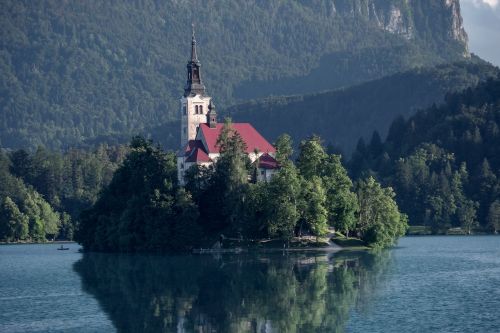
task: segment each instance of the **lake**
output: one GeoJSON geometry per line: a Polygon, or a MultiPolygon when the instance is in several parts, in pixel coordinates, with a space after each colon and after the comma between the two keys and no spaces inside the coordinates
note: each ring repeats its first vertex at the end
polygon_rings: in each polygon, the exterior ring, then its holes
{"type": "Polygon", "coordinates": [[[400,240],[398,247],[377,254],[349,252],[332,253],[317,251],[283,253],[282,251],[256,254],[192,255],[175,256],[90,254],[79,253],[77,244],[69,244],[70,251],[56,251],[57,245],[0,245],[0,332],[223,332],[500,332],[500,236],[448,237],[408,237],[400,240]]]}

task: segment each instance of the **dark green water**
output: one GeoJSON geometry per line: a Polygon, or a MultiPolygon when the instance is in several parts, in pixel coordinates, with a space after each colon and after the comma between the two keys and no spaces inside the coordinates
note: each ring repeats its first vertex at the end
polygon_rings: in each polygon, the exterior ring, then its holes
{"type": "Polygon", "coordinates": [[[28,245],[0,246],[0,332],[260,332],[500,332],[500,237],[481,236],[477,237],[437,237],[403,238],[397,248],[377,254],[308,252],[284,254],[280,252],[254,255],[140,256],[77,253],[77,245],[72,244],[69,251],[57,251],[55,245],[28,245]]]}

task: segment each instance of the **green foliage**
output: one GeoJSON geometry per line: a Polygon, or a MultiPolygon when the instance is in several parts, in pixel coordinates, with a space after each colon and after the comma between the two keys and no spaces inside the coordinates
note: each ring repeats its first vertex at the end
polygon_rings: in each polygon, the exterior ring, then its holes
{"type": "MultiPolygon", "coordinates": [[[[251,122],[267,138],[273,140],[286,131],[297,143],[312,133],[320,135],[327,144],[333,144],[349,155],[355,150],[357,140],[362,137],[368,142],[373,131],[377,130],[381,137],[386,138],[392,121],[399,116],[410,117],[418,110],[442,103],[447,93],[456,92],[474,86],[491,77],[496,77],[499,72],[498,68],[474,58],[471,62],[462,62],[415,69],[357,85],[332,91],[317,93],[318,89],[311,94],[286,97],[280,96],[246,102],[231,107],[225,111],[236,121],[251,122]]],[[[323,69],[332,65],[328,63],[323,69]]],[[[333,86],[324,89],[332,90],[333,86]]],[[[300,82],[301,86],[306,83],[300,82]]]]}
{"type": "MultiPolygon", "coordinates": [[[[282,136],[280,167],[268,182],[252,183],[250,175],[252,171],[246,153],[246,146],[228,119],[217,141],[221,154],[210,168],[196,166],[188,169],[185,188],[178,187],[175,154],[165,153],[150,142],[138,136],[131,141],[129,153],[93,206],[82,214],[76,238],[87,250],[120,252],[165,251],[186,251],[198,246],[212,246],[217,238],[224,247],[226,237],[229,242],[273,237],[288,242],[295,236],[310,235],[318,237],[327,234],[329,223],[347,234],[351,230],[364,235],[363,240],[369,245],[376,247],[390,246],[404,233],[406,221],[399,211],[393,199],[394,195],[391,189],[382,189],[379,184],[369,181],[358,186],[358,194],[364,201],[358,217],[358,199],[352,191],[353,184],[341,163],[340,156],[326,154],[319,138],[315,137],[302,142],[299,154],[298,168],[285,157],[291,154],[290,137],[282,136]]],[[[63,217],[63,229],[67,223],[63,217]]]]}
{"type": "Polygon", "coordinates": [[[29,219],[29,236],[26,240],[42,242],[48,239],[72,239],[75,228],[82,210],[91,206],[95,201],[103,186],[108,184],[116,167],[122,160],[127,148],[122,146],[112,147],[101,145],[94,152],[72,149],[64,153],[55,153],[40,147],[34,152],[30,153],[24,150],[19,150],[6,154],[0,151],[0,201],[9,196],[29,219]]]}
{"type": "Polygon", "coordinates": [[[71,147],[79,144],[92,145],[105,141],[110,143],[125,142],[132,133],[151,133],[172,147],[180,146],[168,122],[177,119],[178,101],[185,78],[185,63],[189,53],[190,24],[196,22],[200,56],[207,85],[225,106],[240,98],[318,91],[342,87],[414,67],[461,59],[466,51],[464,37],[455,38],[452,14],[443,2],[424,0],[404,4],[390,0],[374,1],[373,7],[360,0],[335,3],[335,9],[331,0],[305,1],[254,1],[240,0],[207,5],[205,1],[126,1],[119,4],[94,0],[62,3],[56,0],[34,1],[7,0],[3,2],[0,17],[2,24],[0,58],[0,141],[4,147],[14,148],[45,146],[52,149],[71,147]],[[377,22],[378,18],[389,17],[392,4],[402,9],[402,32],[392,33],[383,28],[390,22],[377,22]]]}
{"type": "Polygon", "coordinates": [[[307,180],[312,180],[313,176],[322,174],[322,170],[325,160],[327,156],[325,151],[318,136],[314,136],[309,139],[302,141],[300,145],[300,151],[299,155],[297,159],[297,166],[302,176],[307,180]]]}
{"type": "Polygon", "coordinates": [[[200,207],[203,219],[205,225],[214,232],[238,231],[242,229],[241,222],[241,214],[243,210],[243,206],[248,190],[248,177],[250,164],[246,153],[246,145],[237,131],[233,128],[229,119],[227,118],[218,140],[217,138],[217,144],[220,150],[220,155],[215,166],[213,173],[207,182],[208,185],[202,196],[200,203],[200,207]]]}
{"type": "Polygon", "coordinates": [[[267,207],[266,216],[266,224],[269,235],[274,236],[278,236],[283,239],[287,240],[293,237],[295,228],[300,217],[299,209],[301,197],[301,187],[302,183],[295,167],[290,161],[285,161],[276,175],[271,180],[268,186],[267,192],[268,196],[266,200],[267,207]]]}
{"type": "Polygon", "coordinates": [[[338,155],[329,155],[325,165],[322,177],[324,186],[327,194],[327,206],[329,214],[328,218],[329,224],[342,231],[347,238],[349,231],[355,227],[356,223],[356,214],[358,210],[358,201],[355,194],[352,190],[353,184],[341,162],[341,157],[338,155]]]}
{"type": "Polygon", "coordinates": [[[499,229],[500,231],[500,200],[496,200],[490,205],[489,210],[488,219],[488,223],[490,227],[496,233],[499,229]]]}
{"type": "Polygon", "coordinates": [[[291,158],[293,154],[293,142],[291,137],[287,134],[281,134],[277,139],[274,145],[276,149],[276,159],[279,163],[283,163],[291,158]]]}
{"type": "Polygon", "coordinates": [[[327,198],[320,176],[313,176],[311,180],[304,183],[303,192],[302,194],[305,205],[303,211],[302,218],[314,236],[321,236],[326,234],[328,230],[328,212],[325,207],[327,198]]]}
{"type": "Polygon", "coordinates": [[[399,211],[398,207],[395,200],[395,194],[392,188],[382,188],[380,184],[376,182],[374,178],[370,177],[368,179],[359,181],[356,190],[358,197],[360,210],[359,213],[359,219],[357,229],[364,241],[374,247],[386,247],[394,244],[397,239],[405,234],[407,227],[407,217],[399,211]]]}
{"type": "Polygon", "coordinates": [[[195,239],[199,234],[197,223],[198,211],[189,194],[177,186],[177,175],[175,155],[171,153],[163,153],[160,148],[153,146],[151,142],[139,137],[135,137],[130,144],[130,151],[123,163],[116,171],[110,184],[104,190],[94,206],[83,214],[77,235],[77,239],[86,249],[100,251],[120,251],[124,252],[182,250],[188,249],[198,243],[200,239],[195,239]]]}
{"type": "Polygon", "coordinates": [[[28,217],[20,212],[18,206],[14,203],[10,197],[5,197],[0,207],[0,239],[8,241],[25,240],[28,236],[29,228],[28,221],[28,217]]]}
{"type": "Polygon", "coordinates": [[[356,176],[375,174],[386,186],[393,186],[398,194],[397,199],[402,211],[408,214],[411,224],[431,226],[435,233],[451,227],[461,227],[467,234],[477,226],[484,230],[496,228],[489,221],[490,209],[500,194],[499,174],[500,166],[500,138],[498,110],[500,106],[500,78],[489,80],[463,92],[449,95],[444,105],[423,110],[407,120],[399,119],[393,122],[386,142],[375,151],[371,144],[367,147],[360,144],[350,163],[352,173],[356,176]]]}

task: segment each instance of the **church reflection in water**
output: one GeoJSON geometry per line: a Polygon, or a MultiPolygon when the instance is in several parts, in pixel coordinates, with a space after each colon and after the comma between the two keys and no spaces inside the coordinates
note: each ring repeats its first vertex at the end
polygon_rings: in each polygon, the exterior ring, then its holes
{"type": "Polygon", "coordinates": [[[213,256],[209,255],[164,256],[100,254],[85,254],[73,267],[81,278],[84,291],[94,296],[120,333],[163,332],[342,332],[352,310],[369,311],[370,302],[391,261],[389,253],[333,253],[307,252],[286,254],[276,253],[213,256]]]}

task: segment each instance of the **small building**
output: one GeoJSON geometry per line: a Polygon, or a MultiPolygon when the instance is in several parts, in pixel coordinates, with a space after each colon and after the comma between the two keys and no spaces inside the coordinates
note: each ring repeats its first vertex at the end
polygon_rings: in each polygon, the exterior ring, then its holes
{"type": "MultiPolygon", "coordinates": [[[[186,171],[195,164],[208,167],[216,161],[220,154],[217,140],[224,125],[217,122],[217,113],[211,97],[207,93],[201,77],[201,64],[197,57],[196,40],[193,32],[191,47],[191,59],[187,65],[187,81],[184,94],[180,99],[181,111],[181,149],[177,157],[178,177],[180,184],[184,186],[184,176],[186,171]]],[[[246,152],[252,163],[258,163],[257,168],[258,173],[256,179],[260,181],[269,181],[279,167],[275,157],[276,150],[250,123],[233,123],[232,128],[239,133],[247,148],[246,152]]]]}

